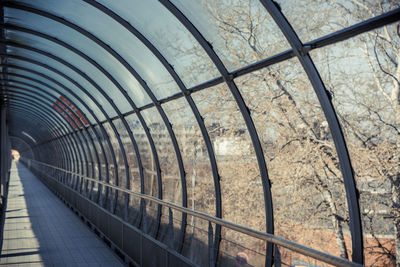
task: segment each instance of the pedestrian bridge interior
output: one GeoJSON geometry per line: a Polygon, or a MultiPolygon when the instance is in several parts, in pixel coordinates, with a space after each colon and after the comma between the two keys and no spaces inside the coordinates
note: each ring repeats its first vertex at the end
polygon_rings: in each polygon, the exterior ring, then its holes
{"type": "Polygon", "coordinates": [[[0,265],[11,266],[391,266],[400,266],[400,2],[392,0],[341,0],[335,1],[291,0],[75,0],[61,1],[39,0],[1,0],[1,92],[1,181],[0,220],[1,248],[0,265]]]}

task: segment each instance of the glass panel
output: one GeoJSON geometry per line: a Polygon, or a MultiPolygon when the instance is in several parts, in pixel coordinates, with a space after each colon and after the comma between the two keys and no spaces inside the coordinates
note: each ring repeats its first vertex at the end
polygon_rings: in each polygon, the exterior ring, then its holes
{"type": "MultiPolygon", "coordinates": [[[[51,101],[53,104],[58,103],[63,106],[62,110],[67,111],[71,115],[73,120],[77,123],[78,127],[87,126],[88,122],[82,114],[65,96],[61,96],[53,91],[49,91],[50,95],[33,87],[32,86],[37,86],[40,88],[47,88],[41,85],[26,79],[17,77],[15,78],[10,74],[7,76],[13,80],[8,80],[8,85],[14,90],[22,90],[18,88],[27,88],[28,90],[32,90],[44,97],[54,96],[56,98],[51,97],[51,101]],[[30,82],[31,86],[25,84],[22,84],[25,82],[30,82]]],[[[71,122],[72,127],[76,128],[76,125],[72,124],[72,121],[70,121],[70,118],[66,118],[71,122]]],[[[59,111],[59,107],[55,107],[56,110],[59,111]]]]}
{"type": "MultiPolygon", "coordinates": [[[[218,165],[222,197],[223,219],[254,229],[265,231],[265,219],[264,196],[256,158],[247,128],[234,99],[226,85],[223,84],[218,86],[197,92],[192,95],[201,113],[210,136],[214,149],[218,165]],[[249,214],[244,211],[250,208],[252,211],[252,218],[249,218],[249,214]]],[[[222,233],[222,239],[229,241],[221,243],[220,250],[229,253],[233,251],[228,242],[232,241],[239,246],[243,246],[258,251],[257,245],[252,238],[242,236],[237,232],[223,228],[222,233]]],[[[234,257],[237,255],[230,255],[234,257]]]]}
{"type": "MultiPolygon", "coordinates": [[[[76,81],[80,84],[83,88],[88,89],[86,81],[79,75],[64,65],[54,60],[37,53],[26,50],[13,47],[8,47],[6,52],[27,57],[38,61],[46,64],[62,72],[76,81]]],[[[99,118],[99,120],[104,120],[105,118],[104,116],[98,108],[89,97],[78,88],[70,82],[64,79],[63,84],[72,90],[84,100],[91,108],[99,118]]],[[[116,114],[102,95],[97,92],[98,91],[91,92],[87,90],[90,94],[95,96],[96,99],[100,104],[106,111],[111,116],[116,114]]],[[[57,78],[61,81],[62,81],[62,78],[57,78]]],[[[62,87],[58,89],[63,90],[62,87]]]]}
{"type": "MultiPolygon", "coordinates": [[[[77,151],[79,153],[78,168],[77,172],[80,174],[85,175],[85,168],[84,164],[85,160],[85,146],[81,138],[81,135],[76,132],[71,135],[74,139],[74,141],[76,145],[77,151]]],[[[79,189],[81,178],[81,177],[78,177],[76,187],[79,193],[79,189]]]]}
{"type": "Polygon", "coordinates": [[[181,204],[181,197],[182,197],[180,177],[179,172],[179,168],[177,164],[177,160],[174,148],[172,143],[171,138],[165,125],[161,117],[156,108],[152,108],[141,111],[141,113],[146,122],[147,126],[150,131],[156,147],[162,173],[163,185],[162,183],[163,191],[163,199],[170,202],[181,204]]]}
{"type": "MultiPolygon", "coordinates": [[[[312,86],[297,59],[287,61],[239,78],[235,80],[251,112],[252,118],[257,129],[264,153],[272,186],[275,234],[282,237],[337,256],[351,255],[351,247],[348,223],[349,217],[343,180],[335,148],[329,128],[312,86]]],[[[295,260],[294,256],[290,254],[281,257],[283,262],[294,264],[295,260]]]]}
{"type": "MultiPolygon", "coordinates": [[[[120,181],[125,179],[125,163],[122,155],[122,151],[120,147],[115,133],[110,124],[107,122],[102,124],[103,125],[109,137],[115,154],[116,162],[117,166],[114,166],[113,161],[110,164],[110,179],[109,183],[115,185],[120,185],[120,181]],[[117,173],[118,177],[115,176],[115,167],[117,173]]],[[[116,195],[121,196],[121,192],[117,192],[116,190],[110,189],[110,199],[112,199],[110,204],[117,205],[118,209],[118,215],[121,216],[123,209],[121,211],[120,201],[122,201],[122,208],[123,206],[123,199],[120,197],[118,200],[116,195]],[[114,202],[117,201],[117,203],[114,202]]],[[[113,206],[110,206],[111,210],[114,210],[113,206]]]]}
{"type": "MultiPolygon", "coordinates": [[[[143,167],[144,175],[144,193],[153,196],[158,197],[158,185],[155,166],[152,153],[150,147],[150,145],[144,130],[136,114],[133,114],[126,117],[128,123],[136,141],[139,148],[141,158],[143,167]]],[[[157,206],[151,202],[147,204],[146,210],[148,217],[148,225],[151,233],[153,232],[156,226],[155,222],[157,217],[157,206]]],[[[135,203],[139,200],[132,198],[131,206],[135,207],[135,203]]]]}
{"type": "MultiPolygon", "coordinates": [[[[139,74],[147,83],[157,98],[165,98],[175,93],[179,90],[171,77],[155,56],[132,34],[117,22],[99,10],[81,1],[56,1],[38,0],[34,2],[30,1],[23,1],[38,8],[62,17],[87,30],[116,50],[139,74]]],[[[130,89],[135,92],[140,87],[132,75],[122,75],[118,78],[123,78],[125,85],[131,85],[130,89]]],[[[132,94],[134,101],[138,95],[132,94]]],[[[137,6],[134,10],[138,10],[137,6]]]]}
{"type": "MultiPolygon", "coordinates": [[[[41,16],[19,10],[7,9],[6,13],[10,16],[6,20],[16,25],[36,30],[48,35],[53,36],[71,45],[93,59],[111,74],[123,86],[138,107],[149,103],[150,99],[132,76],[121,63],[120,63],[105,50],[89,39],[76,31],[59,23],[41,16]]],[[[95,69],[92,65],[85,62],[91,68],[81,68],[96,80],[103,88],[107,88],[106,91],[123,112],[130,107],[128,102],[123,98],[121,93],[113,83],[103,74],[99,70],[95,69]]],[[[76,66],[80,66],[80,62],[81,58],[75,54],[60,48],[58,45],[51,44],[51,46],[56,46],[58,50],[47,50],[59,55],[65,56],[67,53],[71,53],[71,57],[67,59],[76,66]],[[80,61],[75,61],[78,57],[80,61]]],[[[98,17],[94,21],[98,22],[98,17]]],[[[80,17],[81,21],[84,18],[80,17]]],[[[35,41],[35,47],[37,45],[35,41]]]]}
{"type": "MultiPolygon", "coordinates": [[[[95,165],[94,165],[96,161],[95,152],[92,141],[89,134],[87,131],[88,130],[84,130],[81,132],[85,139],[88,145],[87,152],[87,168],[88,172],[87,177],[91,178],[96,179],[97,174],[93,170],[95,165]]],[[[90,184],[86,179],[83,183],[82,189],[84,193],[83,193],[87,198],[89,191],[89,184],[90,184]]]]}
{"type": "MultiPolygon", "coordinates": [[[[99,158],[100,164],[101,165],[104,163],[104,159],[98,138],[96,136],[94,131],[97,131],[97,129],[88,128],[88,131],[94,141],[95,147],[96,145],[96,150],[98,154],[99,158]]],[[[98,192],[99,188],[97,183],[92,183],[90,189],[90,195],[91,199],[96,201],[97,200],[99,196],[98,192]]],[[[100,166],[99,166],[96,161],[95,165],[95,169],[96,179],[101,180],[105,179],[104,178],[103,176],[100,177],[101,174],[102,176],[101,170],[101,166],[100,166]]]]}
{"type": "MultiPolygon", "coordinates": [[[[215,195],[213,179],[209,156],[207,150],[201,131],[191,110],[185,99],[181,98],[162,105],[169,118],[176,136],[183,160],[186,176],[187,198],[187,204],[189,208],[206,213],[211,215],[215,215],[215,195]]],[[[208,227],[207,223],[188,215],[186,231],[187,234],[184,243],[183,254],[199,264],[205,263],[208,253],[208,249],[206,245],[208,241],[208,237],[207,233],[208,227]]]]}
{"type": "Polygon", "coordinates": [[[399,214],[399,182],[400,165],[398,164],[400,141],[399,85],[398,81],[400,77],[398,61],[400,48],[398,31],[399,23],[366,33],[343,42],[313,51],[312,55],[330,93],[344,132],[348,149],[350,154],[360,197],[360,207],[364,233],[365,265],[370,266],[395,266],[396,253],[395,245],[399,246],[400,242],[398,235],[400,231],[399,214]]]}
{"type": "MultiPolygon", "coordinates": [[[[51,91],[49,95],[32,87],[29,87],[23,84],[18,83],[13,81],[8,81],[8,84],[13,91],[24,92],[31,95],[38,97],[39,96],[47,101],[51,102],[52,109],[58,114],[62,114],[63,120],[67,120],[68,124],[74,129],[82,128],[82,126],[87,125],[87,122],[79,111],[76,111],[76,108],[66,99],[53,91],[51,91]]],[[[26,79],[20,78],[16,78],[23,81],[26,79]]],[[[12,75],[8,75],[8,77],[12,77],[12,75]]]]}
{"type": "Polygon", "coordinates": [[[119,1],[107,0],[100,0],[99,2],[111,9],[126,20],[135,27],[157,48],[173,67],[187,87],[191,87],[198,84],[216,77],[220,76],[214,65],[196,41],[181,23],[156,0],[140,1],[142,0],[123,0],[119,1]]]}
{"type": "MultiPolygon", "coordinates": [[[[152,108],[141,111],[143,118],[144,118],[153,138],[157,152],[161,170],[162,178],[162,191],[163,199],[167,201],[182,205],[182,186],[180,178],[179,169],[175,152],[169,133],[161,117],[156,108],[152,108]]],[[[161,231],[158,238],[167,244],[168,240],[163,238],[169,237],[167,236],[168,230],[169,216],[168,209],[163,209],[161,231]]],[[[176,218],[176,227],[180,230],[179,219],[181,218],[176,218]]]]}
{"type": "Polygon", "coordinates": [[[255,0],[246,1],[232,0],[234,1],[181,0],[173,0],[172,2],[176,5],[195,26],[210,43],[229,71],[236,69],[286,50],[290,48],[285,38],[273,20],[259,1],[255,0]]]}
{"type": "MultiPolygon", "coordinates": [[[[105,154],[103,156],[107,161],[108,166],[105,165],[106,161],[102,162],[101,169],[102,180],[106,182],[110,182],[107,179],[107,175],[109,180],[110,179],[111,179],[110,175],[110,171],[111,167],[109,166],[113,164],[113,163],[110,150],[111,149],[106,140],[107,140],[107,133],[102,131],[98,125],[94,127],[97,131],[99,134],[100,139],[99,142],[101,142],[103,146],[105,154]]],[[[104,206],[106,203],[106,199],[108,190],[103,186],[101,186],[101,191],[99,188],[100,197],[101,201],[100,203],[104,206]]],[[[102,154],[101,152],[100,155],[102,154]]]]}
{"type": "MultiPolygon", "coordinates": [[[[33,74],[29,75],[29,72],[28,72],[15,68],[9,65],[14,65],[19,66],[37,71],[50,77],[60,79],[63,84],[68,81],[59,77],[54,77],[51,72],[44,68],[34,64],[28,62],[15,59],[8,57],[7,62],[8,66],[7,68],[8,72],[26,75],[26,76],[33,77],[38,80],[42,81],[56,88],[62,92],[64,96],[72,102],[87,118],[91,123],[94,123],[94,119],[84,106],[74,97],[69,93],[60,87],[50,81],[40,77],[40,76],[33,74]]],[[[54,92],[51,90],[47,87],[43,86],[31,81],[25,81],[41,88],[49,92],[54,92]]],[[[89,107],[92,100],[88,99],[83,100],[89,107]]],[[[18,78],[14,76],[9,75],[9,79],[18,80],[18,78]]]]}
{"type": "MultiPolygon", "coordinates": [[[[121,112],[125,112],[131,109],[129,105],[121,94],[115,90],[114,91],[112,86],[108,87],[109,86],[109,82],[102,73],[91,65],[86,62],[86,61],[70,51],[56,44],[50,42],[38,37],[32,35],[26,34],[21,33],[15,34],[7,30],[7,38],[20,40],[23,43],[34,43],[36,48],[43,50],[56,55],[67,61],[79,69],[87,74],[99,84],[102,89],[107,88],[106,92],[113,92],[109,95],[120,108],[121,112]]],[[[105,98],[100,95],[98,90],[90,83],[86,80],[82,79],[80,84],[93,95],[96,95],[96,98],[106,110],[109,115],[116,114],[110,106],[105,98]]],[[[75,76],[69,76],[77,80],[79,80],[74,78],[78,75],[73,72],[75,76]]]]}
{"type": "Polygon", "coordinates": [[[350,1],[341,0],[339,1],[324,1],[306,0],[296,1],[296,4],[289,0],[277,0],[276,2],[279,4],[280,8],[302,41],[306,42],[342,29],[397,8],[400,7],[400,2],[388,0],[378,1],[372,0],[358,1],[354,0],[350,1]]]}
{"type": "MultiPolygon", "coordinates": [[[[120,119],[118,119],[113,121],[114,124],[121,139],[121,141],[124,147],[127,159],[127,163],[129,168],[129,177],[126,176],[125,168],[120,166],[119,167],[120,186],[132,190],[136,192],[140,192],[140,179],[138,171],[138,167],[136,155],[134,148],[128,133],[123,123],[120,119]],[[128,179],[129,185],[128,187],[127,179],[128,179]]],[[[120,213],[124,212],[125,200],[125,194],[121,193],[119,205],[120,213]]],[[[137,211],[139,208],[139,201],[135,201],[133,208],[137,211]]],[[[135,215],[125,218],[131,223],[135,222],[131,218],[135,218],[135,215]]],[[[128,194],[128,196],[131,202],[137,200],[128,194]]]]}
{"type": "MultiPolygon", "coordinates": [[[[74,173],[76,172],[77,162],[77,156],[69,138],[63,137],[62,140],[67,151],[68,151],[69,155],[68,161],[70,162],[70,168],[69,170],[74,173]]],[[[66,184],[67,186],[72,187],[72,186],[76,179],[76,175],[72,174],[69,174],[71,175],[67,176],[66,184]]]]}
{"type": "MultiPolygon", "coordinates": [[[[54,91],[50,92],[49,91],[50,95],[44,92],[38,90],[30,86],[28,86],[24,84],[19,83],[18,81],[25,82],[29,82],[29,80],[17,77],[16,79],[11,79],[13,80],[8,82],[9,90],[11,90],[10,93],[12,96],[12,91],[17,91],[22,92],[39,98],[47,101],[51,101],[54,105],[55,101],[54,97],[57,99],[60,95],[54,91]],[[16,81],[18,82],[14,82],[14,80],[16,81]]],[[[7,77],[14,78],[12,74],[7,77]]]]}
{"type": "MultiPolygon", "coordinates": [[[[127,131],[122,121],[120,120],[115,120],[114,123],[117,129],[122,142],[125,148],[125,150],[129,167],[130,175],[129,180],[130,186],[127,187],[126,178],[121,179],[121,185],[135,192],[140,192],[140,179],[138,163],[137,156],[134,147],[127,131]]],[[[129,208],[131,216],[128,216],[128,222],[133,223],[136,218],[137,214],[138,214],[140,201],[134,197],[130,196],[130,202],[131,204],[129,208]]]]}

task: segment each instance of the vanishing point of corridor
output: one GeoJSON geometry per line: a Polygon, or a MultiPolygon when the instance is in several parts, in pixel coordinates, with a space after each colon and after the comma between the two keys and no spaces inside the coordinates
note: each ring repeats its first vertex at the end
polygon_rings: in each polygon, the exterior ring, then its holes
{"type": "Polygon", "coordinates": [[[117,256],[97,236],[41,182],[26,167],[19,163],[13,163],[10,176],[9,191],[4,230],[4,235],[0,265],[5,266],[117,266],[124,266],[117,256]]]}

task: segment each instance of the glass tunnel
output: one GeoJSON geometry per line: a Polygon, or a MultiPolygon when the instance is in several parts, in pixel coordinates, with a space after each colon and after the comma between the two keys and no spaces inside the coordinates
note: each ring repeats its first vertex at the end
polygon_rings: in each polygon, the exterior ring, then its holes
{"type": "Polygon", "coordinates": [[[400,2],[393,0],[245,0],[70,0],[66,1],[32,0],[6,1],[1,2],[1,179],[2,209],[5,203],[12,148],[20,153],[14,156],[81,216],[133,266],[332,266],[400,266],[400,2]]]}

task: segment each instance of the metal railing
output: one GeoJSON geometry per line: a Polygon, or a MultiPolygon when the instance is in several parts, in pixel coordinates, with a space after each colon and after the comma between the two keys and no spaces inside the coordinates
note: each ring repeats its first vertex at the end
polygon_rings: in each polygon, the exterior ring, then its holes
{"type": "Polygon", "coordinates": [[[29,160],[41,165],[70,174],[101,185],[135,196],[141,199],[150,201],[158,204],[187,214],[204,220],[210,223],[214,223],[227,228],[247,235],[268,242],[281,246],[298,253],[329,264],[337,266],[364,266],[357,263],[335,256],[329,254],[297,243],[272,234],[266,233],[233,223],[217,217],[177,205],[173,203],[159,199],[149,195],[139,193],[128,189],[91,178],[85,176],[71,171],[31,159],[29,160]]]}

